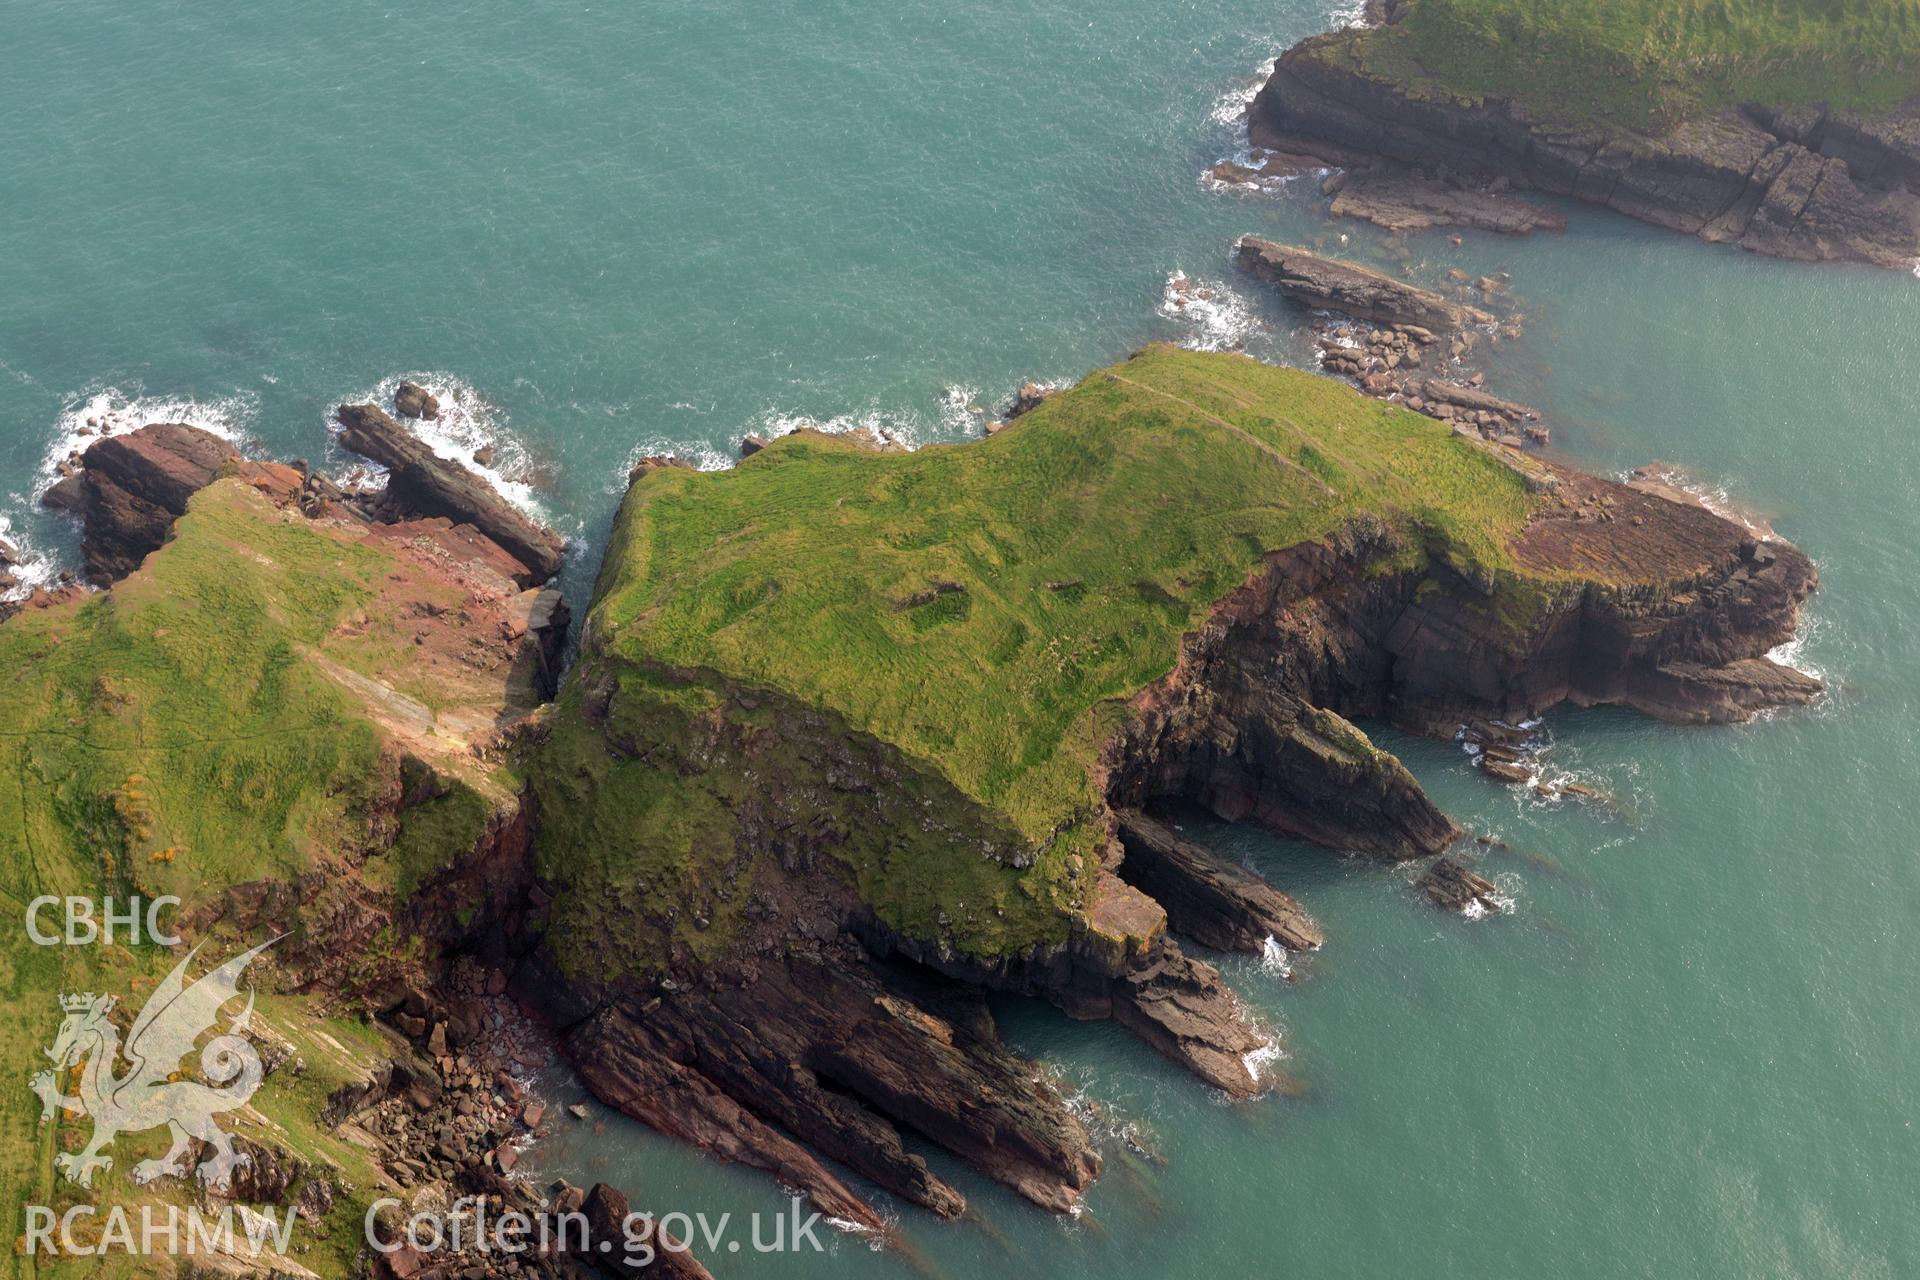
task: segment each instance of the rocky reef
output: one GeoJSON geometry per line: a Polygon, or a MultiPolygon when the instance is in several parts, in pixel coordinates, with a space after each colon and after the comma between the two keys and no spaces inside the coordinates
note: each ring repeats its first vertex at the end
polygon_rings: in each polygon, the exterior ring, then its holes
{"type": "MultiPolygon", "coordinates": [[[[1460,302],[1361,265],[1247,235],[1235,246],[1234,263],[1312,313],[1310,325],[1323,371],[1350,379],[1364,394],[1398,403],[1496,443],[1516,447],[1548,443],[1549,432],[1534,409],[1484,390],[1485,374],[1464,364],[1482,339],[1518,338],[1523,329],[1510,314],[1504,322],[1483,308],[1460,302]]],[[[1500,282],[1485,276],[1477,284],[1481,298],[1490,305],[1506,290],[1500,282]]],[[[1465,273],[1455,271],[1460,293],[1466,293],[1465,273]]]]}
{"type": "MultiPolygon", "coordinates": [[[[1920,260],[1920,100],[1873,113],[1808,106],[1779,107],[1762,96],[1740,105],[1699,104],[1658,123],[1623,123],[1599,113],[1576,120],[1518,90],[1508,95],[1451,84],[1411,55],[1398,57],[1399,22],[1421,22],[1420,4],[1395,6],[1376,29],[1358,28],[1308,39],[1284,54],[1250,108],[1249,132],[1255,148],[1307,162],[1356,169],[1358,178],[1335,196],[1340,212],[1406,228],[1447,223],[1513,231],[1545,224],[1512,207],[1508,188],[1526,188],[1602,205],[1655,224],[1771,256],[1804,260],[1855,260],[1903,270],[1920,260]]],[[[1479,61],[1522,58],[1529,55],[1492,52],[1479,61]]],[[[1622,84],[1593,92],[1636,92],[1622,84]]]]}

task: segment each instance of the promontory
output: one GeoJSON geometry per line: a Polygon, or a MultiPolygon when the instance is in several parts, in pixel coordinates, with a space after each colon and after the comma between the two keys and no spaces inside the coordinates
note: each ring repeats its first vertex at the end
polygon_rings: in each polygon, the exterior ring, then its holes
{"type": "MultiPolygon", "coordinates": [[[[1161,806],[1186,803],[1347,854],[1392,862],[1441,856],[1463,834],[1356,719],[1449,735],[1465,720],[1521,720],[1561,703],[1622,705],[1678,723],[1729,721],[1813,698],[1820,686],[1765,656],[1790,635],[1816,574],[1804,553],[1667,493],[1578,474],[1316,376],[1233,357],[1155,346],[1043,399],[987,439],[900,452],[801,430],[716,474],[653,458],[635,468],[608,543],[572,670],[546,703],[567,612],[548,586],[558,540],[487,502],[474,477],[409,445],[384,409],[348,406],[343,422],[381,435],[397,480],[383,499],[162,430],[102,453],[101,492],[159,493],[137,461],[196,478],[93,559],[114,586],[42,599],[0,625],[0,824],[25,844],[17,894],[178,895],[184,933],[220,954],[287,932],[262,963],[261,1037],[275,1046],[248,1135],[264,1177],[249,1193],[302,1207],[314,1263],[352,1253],[363,1208],[375,1195],[527,1197],[513,1143],[552,1121],[487,1062],[501,1001],[519,999],[599,1098],[661,1131],[770,1174],[845,1223],[886,1231],[867,1185],[951,1218],[967,1201],[920,1149],[929,1140],[1047,1211],[1072,1210],[1103,1164],[1080,1111],[1000,1037],[985,992],[1027,992],[1078,1018],[1110,1018],[1230,1099],[1263,1092],[1261,1030],[1194,947],[1312,951],[1325,937],[1305,904],[1183,836],[1161,806]]],[[[149,982],[174,955],[14,952],[6,1069],[24,1080],[61,1017],[44,992],[149,982]]],[[[33,1115],[5,1111],[10,1191],[59,1195],[33,1115]]],[[[84,1139],[72,1117],[54,1121],[56,1150],[84,1139]]],[[[191,1195],[165,1177],[127,1196],[191,1195]]],[[[559,1190],[605,1210],[617,1192],[559,1190]]]]}

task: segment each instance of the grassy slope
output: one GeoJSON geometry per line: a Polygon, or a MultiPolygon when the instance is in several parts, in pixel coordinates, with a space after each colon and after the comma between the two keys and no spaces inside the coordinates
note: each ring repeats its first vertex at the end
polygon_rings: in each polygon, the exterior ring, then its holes
{"type": "Polygon", "coordinates": [[[1647,130],[1673,125],[1695,107],[1750,103],[1789,108],[1825,102],[1840,110],[1881,110],[1920,94],[1920,4],[1913,0],[1416,0],[1410,14],[1396,26],[1345,37],[1328,48],[1369,71],[1421,93],[1512,98],[1544,117],[1577,124],[1607,124],[1647,130]]]}
{"type": "MultiPolygon", "coordinates": [[[[728,473],[654,472],[635,487],[603,569],[587,649],[625,659],[622,704],[641,703],[655,735],[678,716],[725,714],[716,685],[748,686],[828,709],[850,726],[894,746],[1015,832],[1038,856],[1034,868],[1019,872],[971,854],[928,865],[896,850],[845,853],[868,899],[910,933],[932,934],[944,904],[955,941],[971,951],[1004,952],[1055,926],[1091,834],[1074,820],[1098,806],[1091,770],[1128,697],[1171,670],[1181,637],[1250,573],[1262,553],[1321,536],[1363,511],[1423,533],[1416,542],[1511,576],[1504,542],[1531,509],[1522,481],[1496,459],[1427,418],[1364,398],[1332,381],[1239,358],[1158,347],[1086,380],[987,441],[879,456],[827,438],[787,438],[728,473]],[[671,687],[647,671],[707,672],[705,683],[671,687]]],[[[656,908],[683,882],[714,884],[731,802],[708,780],[642,764],[613,766],[564,703],[546,766],[537,770],[549,872],[614,893],[637,879],[655,887],[656,908]],[[595,798],[618,787],[619,804],[595,798]]]]}
{"type": "MultiPolygon", "coordinates": [[[[381,781],[386,738],[365,704],[316,667],[316,653],[345,669],[398,683],[413,646],[387,625],[380,594],[397,565],[390,555],[276,510],[236,481],[202,491],[170,544],[114,591],[44,612],[25,612],[0,627],[0,838],[6,873],[0,892],[8,922],[0,935],[0,1019],[10,1032],[0,1043],[0,1194],[16,1233],[22,1202],[61,1204],[74,1193],[52,1181],[52,1150],[84,1142],[89,1121],[41,1125],[38,1102],[24,1086],[61,1019],[55,993],[76,990],[126,992],[170,968],[174,958],[154,949],[35,947],[23,935],[24,905],[39,894],[179,895],[191,908],[228,884],[286,875],[376,842],[365,810],[381,781]]],[[[298,1080],[274,1076],[256,1097],[255,1108],[282,1126],[302,1153],[335,1162],[363,1189],[371,1183],[364,1152],[302,1127],[329,1086],[352,1071],[339,1046],[363,1043],[366,1029],[284,999],[268,1006],[274,1026],[295,1041],[310,1069],[298,1080]]],[[[368,860],[368,877],[409,882],[453,850],[427,847],[435,825],[459,835],[469,823],[434,819],[423,831],[403,834],[395,856],[368,860]]],[[[137,1198],[124,1173],[164,1132],[119,1142],[115,1170],[96,1196],[102,1206],[137,1198]]],[[[498,792],[504,784],[475,767],[449,799],[498,792]]],[[[354,1245],[345,1239],[318,1243],[315,1259],[354,1245]]],[[[30,1275],[29,1262],[9,1255],[5,1266],[30,1275]]],[[[137,1007],[137,988],[122,1003],[137,1007]]]]}

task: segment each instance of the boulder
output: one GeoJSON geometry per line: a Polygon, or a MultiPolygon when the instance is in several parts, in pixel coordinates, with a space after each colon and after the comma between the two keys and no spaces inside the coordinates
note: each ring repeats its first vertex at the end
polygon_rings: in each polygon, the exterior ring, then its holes
{"type": "Polygon", "coordinates": [[[416,383],[409,381],[401,381],[395,391],[394,402],[396,411],[407,418],[437,420],[442,412],[437,397],[416,383]]]}
{"type": "Polygon", "coordinates": [[[85,509],[87,491],[84,474],[78,470],[61,477],[57,482],[42,493],[40,500],[42,507],[80,517],[85,509]]]}
{"type": "Polygon", "coordinates": [[[1437,379],[1427,379],[1422,386],[1422,391],[1429,401],[1448,404],[1478,413],[1490,413],[1516,420],[1538,417],[1537,413],[1525,405],[1496,396],[1477,387],[1453,383],[1437,379]]]}
{"type": "Polygon", "coordinates": [[[1058,388],[1051,388],[1034,381],[1026,381],[1019,389],[1004,416],[1006,421],[1013,420],[1037,407],[1047,399],[1058,388]]]}

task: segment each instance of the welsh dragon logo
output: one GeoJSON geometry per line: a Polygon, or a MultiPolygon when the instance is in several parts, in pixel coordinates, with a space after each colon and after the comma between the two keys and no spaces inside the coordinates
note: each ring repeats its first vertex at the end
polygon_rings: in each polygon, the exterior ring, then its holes
{"type": "Polygon", "coordinates": [[[95,1169],[111,1170],[113,1161],[107,1152],[118,1134],[168,1126],[173,1143],[164,1157],[137,1163],[131,1176],[141,1185],[163,1176],[185,1176],[191,1165],[194,1138],[211,1145],[214,1152],[198,1166],[197,1176],[210,1187],[223,1190],[248,1157],[235,1152],[229,1135],[215,1123],[215,1115],[246,1105],[265,1075],[259,1055],[246,1037],[255,1002],[250,988],[244,1010],[199,1053],[200,1073],[209,1083],[179,1078],[178,1068],[202,1033],[215,1026],[225,1005],[237,997],[241,972],[277,938],[233,958],[188,986],[185,973],[200,949],[197,945],[155,989],[134,1020],[124,1045],[110,1018],[116,998],[86,993],[59,997],[66,1015],[53,1046],[46,1051],[55,1068],[35,1074],[29,1086],[43,1101],[43,1121],[64,1109],[93,1118],[93,1138],[82,1152],[58,1154],[55,1167],[71,1182],[90,1187],[95,1169]],[[78,1096],[60,1093],[60,1074],[79,1066],[78,1096]],[[128,1066],[124,1074],[115,1075],[123,1056],[128,1066]]]}

